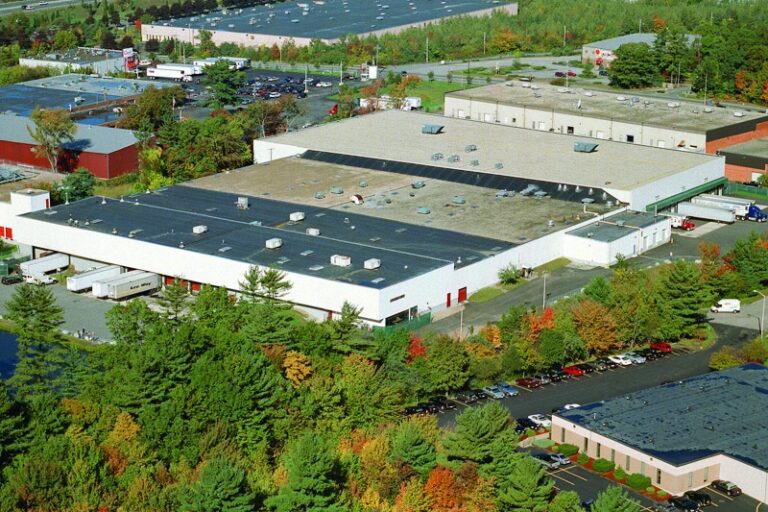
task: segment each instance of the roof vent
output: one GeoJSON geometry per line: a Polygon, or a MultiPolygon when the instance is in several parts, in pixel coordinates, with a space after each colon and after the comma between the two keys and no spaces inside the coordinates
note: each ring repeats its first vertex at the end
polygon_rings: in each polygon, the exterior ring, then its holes
{"type": "Polygon", "coordinates": [[[297,222],[301,221],[305,219],[305,213],[300,211],[296,211],[298,212],[292,212],[289,216],[289,220],[293,222],[297,222]]]}
{"type": "Polygon", "coordinates": [[[333,194],[342,194],[343,192],[343,188],[339,186],[333,186],[330,188],[330,192],[333,194]]]}
{"type": "Polygon", "coordinates": [[[703,109],[704,114],[705,113],[711,113],[715,110],[711,107],[708,106],[703,109]]]}
{"type": "Polygon", "coordinates": [[[351,265],[351,257],[349,256],[335,254],[330,257],[330,263],[335,266],[343,267],[347,267],[351,265]]]}
{"type": "Polygon", "coordinates": [[[283,244],[283,240],[279,238],[272,238],[267,240],[266,241],[265,246],[269,249],[276,249],[280,248],[283,244]]]}
{"type": "Polygon", "coordinates": [[[359,194],[355,194],[349,197],[352,203],[356,205],[360,205],[363,204],[364,200],[363,196],[359,194]]]}
{"type": "Polygon", "coordinates": [[[624,227],[625,225],[625,221],[623,220],[617,220],[615,224],[619,227],[624,227]]]}
{"type": "Polygon", "coordinates": [[[733,113],[734,117],[743,117],[745,116],[744,112],[740,111],[736,111],[733,113]]]}
{"type": "Polygon", "coordinates": [[[464,196],[462,195],[454,195],[452,199],[452,202],[455,204],[465,204],[466,202],[466,200],[464,196]]]}
{"type": "Polygon", "coordinates": [[[465,152],[469,153],[472,152],[477,151],[477,146],[473,144],[472,144],[465,146],[465,152]]]}
{"type": "Polygon", "coordinates": [[[680,103],[678,102],[671,102],[667,103],[667,105],[669,108],[678,108],[680,107],[680,103]]]}
{"type": "Polygon", "coordinates": [[[417,213],[420,214],[430,214],[431,212],[431,210],[427,207],[422,206],[417,209],[417,213]]]}
{"type": "Polygon", "coordinates": [[[596,151],[598,144],[587,142],[579,141],[574,143],[574,151],[582,153],[591,153],[596,151]]]}
{"type": "Polygon", "coordinates": [[[249,208],[249,201],[248,197],[242,196],[241,196],[237,198],[236,205],[237,209],[244,210],[249,208]]]}
{"type": "Polygon", "coordinates": [[[379,269],[381,266],[381,260],[376,258],[371,258],[364,261],[364,268],[368,270],[372,270],[379,269]]]}
{"type": "Polygon", "coordinates": [[[368,186],[368,182],[365,180],[360,180],[359,183],[359,187],[364,188],[366,188],[368,186]]]}
{"type": "Polygon", "coordinates": [[[444,126],[442,125],[428,124],[422,125],[422,134],[429,134],[434,135],[442,133],[444,126]]]}
{"type": "Polygon", "coordinates": [[[306,234],[310,236],[319,236],[320,234],[320,230],[317,228],[307,228],[306,230],[306,234]]]}
{"type": "Polygon", "coordinates": [[[208,231],[208,227],[205,225],[197,225],[192,228],[192,232],[195,234],[202,234],[208,231]]]}
{"type": "Polygon", "coordinates": [[[450,164],[451,163],[459,162],[460,158],[459,159],[459,155],[455,154],[451,155],[447,158],[447,160],[450,164]]]}
{"type": "Polygon", "coordinates": [[[411,186],[414,189],[419,189],[424,188],[426,184],[425,183],[424,181],[416,181],[412,183],[411,186]]]}
{"type": "Polygon", "coordinates": [[[626,101],[628,99],[624,96],[617,96],[616,99],[617,101],[622,102],[626,101]]]}
{"type": "Polygon", "coordinates": [[[314,193],[314,198],[317,199],[323,199],[326,197],[324,192],[319,192],[319,191],[314,193]]]}
{"type": "Polygon", "coordinates": [[[495,164],[494,163],[494,168],[499,170],[502,169],[503,169],[503,163],[499,162],[495,164]]]}
{"type": "Polygon", "coordinates": [[[432,153],[431,159],[434,161],[438,161],[443,159],[444,157],[443,153],[436,152],[438,153],[432,153]]]}

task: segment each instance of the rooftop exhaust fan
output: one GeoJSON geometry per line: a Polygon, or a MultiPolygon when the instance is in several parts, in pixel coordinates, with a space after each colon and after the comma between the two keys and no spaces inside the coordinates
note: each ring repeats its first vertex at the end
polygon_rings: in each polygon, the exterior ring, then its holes
{"type": "Polygon", "coordinates": [[[587,142],[579,141],[574,143],[574,151],[582,153],[591,153],[596,151],[598,144],[587,142]]]}

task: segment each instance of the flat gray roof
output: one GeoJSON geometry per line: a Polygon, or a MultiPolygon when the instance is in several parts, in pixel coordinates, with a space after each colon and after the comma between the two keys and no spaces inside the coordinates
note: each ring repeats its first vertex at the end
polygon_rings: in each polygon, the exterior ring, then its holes
{"type": "MultiPolygon", "coordinates": [[[[645,43],[650,46],[652,46],[656,39],[656,33],[634,33],[584,44],[584,47],[604,49],[614,51],[624,44],[633,43],[645,43]]],[[[686,37],[690,46],[700,36],[688,34],[686,37]]]]}
{"type": "Polygon", "coordinates": [[[731,146],[724,148],[721,152],[725,153],[743,155],[761,158],[768,159],[768,137],[750,140],[744,143],[731,146]]]}
{"type": "Polygon", "coordinates": [[[430,0],[426,1],[400,0],[302,0],[254,6],[246,8],[230,8],[194,16],[156,21],[152,25],[235,32],[326,39],[336,39],[348,34],[360,34],[459,15],[506,5],[497,0],[430,0]]]}
{"type": "MultiPolygon", "coordinates": [[[[80,124],[76,124],[77,129],[74,140],[65,144],[65,148],[77,151],[104,154],[112,153],[136,143],[137,139],[131,130],[120,129],[80,124]]],[[[34,123],[29,118],[10,114],[0,114],[0,140],[35,145],[37,144],[27,131],[27,126],[33,127],[34,123]]]]}
{"type": "Polygon", "coordinates": [[[111,50],[107,49],[79,47],[79,48],[60,51],[52,52],[42,57],[35,57],[34,60],[39,60],[57,62],[63,62],[84,65],[99,61],[118,59],[123,59],[121,50],[111,50]]]}
{"type": "Polygon", "coordinates": [[[627,211],[614,215],[606,219],[602,216],[597,219],[595,223],[568,232],[567,234],[584,238],[589,238],[600,241],[609,242],[620,239],[634,232],[636,228],[643,228],[648,227],[662,220],[657,216],[652,213],[641,212],[637,211],[627,211]]]}
{"type": "Polygon", "coordinates": [[[381,289],[441,267],[452,265],[459,268],[506,250],[516,245],[499,240],[326,209],[248,196],[250,207],[244,210],[235,206],[239,195],[185,186],[173,186],[145,194],[137,194],[121,200],[95,197],[26,215],[37,220],[124,237],[151,243],[248,263],[277,268],[296,273],[381,289]],[[353,263],[347,267],[331,266],[330,257],[335,254],[350,256],[353,263]],[[376,270],[363,269],[363,262],[371,258],[381,259],[381,267],[376,270]],[[283,239],[283,246],[275,250],[265,248],[265,242],[273,238],[283,239]],[[291,222],[288,216],[297,210],[306,213],[303,221],[291,222]],[[207,232],[193,235],[192,227],[206,225],[207,232]],[[320,236],[307,235],[306,228],[319,228],[320,236]]]}
{"type": "Polygon", "coordinates": [[[768,405],[768,368],[758,364],[748,364],[737,368],[705,374],[685,380],[647,389],[615,399],[588,404],[576,409],[556,413],[560,418],[627,445],[675,466],[680,466],[721,453],[768,471],[768,426],[765,415],[768,405]]]}
{"type": "Polygon", "coordinates": [[[573,144],[585,138],[415,112],[388,110],[325,124],[256,141],[256,144],[278,143],[316,151],[468,171],[603,189],[630,190],[705,163],[717,157],[669,149],[662,149],[613,141],[586,139],[600,144],[594,153],[576,153],[573,144]],[[435,135],[422,134],[422,126],[428,124],[444,125],[443,133],[435,135]],[[476,145],[476,151],[466,152],[468,145],[476,145]],[[438,152],[444,156],[440,161],[432,160],[438,152]],[[450,155],[456,155],[460,160],[450,163],[450,155]],[[474,159],[479,165],[471,165],[474,159]],[[495,164],[503,164],[499,170],[495,164]]]}
{"type": "Polygon", "coordinates": [[[556,87],[544,83],[511,81],[506,84],[497,84],[447,93],[446,97],[462,98],[482,102],[531,108],[580,116],[607,119],[641,125],[655,126],[697,133],[705,133],[710,130],[763,118],[768,119],[764,111],[752,111],[744,109],[709,107],[710,112],[704,112],[705,106],[702,102],[681,101],[675,98],[645,97],[623,92],[608,92],[577,87],[556,87]],[[738,117],[734,113],[742,113],[738,117]]]}

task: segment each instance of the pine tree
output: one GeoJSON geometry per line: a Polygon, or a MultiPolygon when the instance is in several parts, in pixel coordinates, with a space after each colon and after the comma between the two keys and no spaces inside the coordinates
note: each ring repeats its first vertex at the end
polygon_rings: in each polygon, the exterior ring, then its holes
{"type": "Polygon", "coordinates": [[[291,290],[292,285],[286,278],[285,273],[276,269],[270,268],[263,273],[260,280],[261,292],[265,298],[276,300],[281,298],[291,290]]]}
{"type": "Polygon", "coordinates": [[[618,486],[609,486],[597,496],[591,507],[591,512],[639,512],[642,508],[638,501],[629,497],[626,491],[622,488],[618,486]]]}
{"type": "Polygon", "coordinates": [[[157,299],[158,303],[165,311],[165,315],[167,319],[176,322],[180,321],[183,316],[183,312],[187,309],[187,301],[189,294],[188,289],[181,285],[178,278],[174,278],[173,283],[164,287],[159,295],[157,299]]]}
{"type": "Polygon", "coordinates": [[[547,475],[545,467],[537,462],[531,457],[522,457],[511,468],[511,473],[501,476],[497,481],[497,504],[500,512],[542,512],[547,509],[549,497],[555,484],[547,475]]]}
{"type": "Polygon", "coordinates": [[[698,323],[699,319],[705,316],[707,309],[711,304],[713,299],[707,286],[702,282],[700,272],[695,264],[684,260],[678,260],[665,268],[659,281],[658,286],[660,301],[660,324],[659,328],[662,335],[669,339],[675,339],[692,334],[698,323]]]}
{"type": "Polygon", "coordinates": [[[274,496],[269,497],[266,501],[267,507],[277,512],[341,512],[347,509],[339,501],[339,470],[338,463],[324,438],[316,432],[307,432],[301,436],[288,448],[283,460],[287,481],[274,496]]]}
{"type": "Polygon", "coordinates": [[[489,462],[493,456],[494,440],[510,426],[510,413],[504,406],[496,401],[481,407],[468,408],[456,417],[456,425],[454,431],[445,438],[444,445],[446,454],[449,460],[468,460],[480,464],[489,462]]]}
{"type": "Polygon", "coordinates": [[[424,493],[424,489],[418,478],[414,477],[407,482],[401,483],[400,491],[395,501],[393,512],[432,512],[432,502],[430,497],[424,493]]]}
{"type": "Polygon", "coordinates": [[[436,466],[436,451],[433,443],[426,438],[416,424],[410,421],[406,421],[400,425],[394,433],[392,439],[390,457],[393,462],[401,461],[407,463],[417,473],[423,478],[436,466]]]}
{"type": "Polygon", "coordinates": [[[254,496],[247,488],[246,480],[244,471],[235,467],[224,459],[218,458],[207,462],[201,473],[198,481],[181,492],[180,499],[180,510],[184,512],[254,512],[254,496]]]}
{"type": "Polygon", "coordinates": [[[8,391],[5,381],[0,380],[0,467],[4,467],[10,460],[13,456],[24,448],[26,444],[25,440],[26,436],[26,414],[22,404],[14,400],[8,391]]]}
{"type": "Polygon", "coordinates": [[[113,338],[118,345],[137,345],[143,343],[149,330],[155,325],[160,317],[157,313],[151,310],[145,301],[138,299],[133,299],[126,303],[117,305],[110,309],[106,315],[106,321],[113,338]]]}

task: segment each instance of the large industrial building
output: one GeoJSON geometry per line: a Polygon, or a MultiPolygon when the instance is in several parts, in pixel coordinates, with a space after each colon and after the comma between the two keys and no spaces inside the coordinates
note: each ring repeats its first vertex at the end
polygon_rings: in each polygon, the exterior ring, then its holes
{"type": "Polygon", "coordinates": [[[400,111],[386,111],[254,141],[255,165],[187,183],[120,199],[94,198],[12,217],[0,224],[11,227],[15,240],[36,250],[61,252],[82,259],[152,272],[170,279],[180,277],[195,289],[203,282],[236,291],[249,266],[280,268],[294,287],[284,298],[318,319],[338,314],[346,300],[361,309],[361,317],[370,325],[388,325],[452,307],[480,289],[498,282],[498,272],[502,267],[533,268],[560,257],[591,265],[612,265],[620,254],[630,258],[667,242],[671,233],[670,218],[657,213],[664,205],[687,194],[716,188],[722,181],[724,158],[610,142],[586,144],[576,137],[400,111]]]}
{"type": "Polygon", "coordinates": [[[733,481],[748,495],[764,503],[768,502],[768,426],[765,421],[765,411],[768,406],[768,368],[757,363],[707,374],[645,390],[609,400],[584,405],[576,409],[559,412],[552,417],[551,437],[555,442],[573,444],[590,457],[608,459],[629,473],[641,473],[649,477],[653,485],[675,495],[706,486],[718,479],[733,481]]]}
{"type": "MultiPolygon", "coordinates": [[[[506,83],[452,92],[446,95],[444,112],[446,116],[524,128],[670,149],[674,148],[694,152],[714,153],[732,145],[768,136],[768,115],[763,111],[708,106],[700,103],[675,100],[671,101],[658,97],[644,97],[578,88],[569,88],[526,82],[511,81],[506,83]]],[[[728,178],[741,181],[740,173],[727,173],[728,178]]]]}
{"type": "MultiPolygon", "coordinates": [[[[64,144],[59,156],[59,171],[70,172],[80,167],[86,168],[98,178],[110,179],[134,170],[138,167],[138,157],[137,140],[132,131],[81,124],[76,124],[77,130],[73,140],[64,144]]],[[[0,114],[0,159],[17,164],[21,164],[46,169],[50,167],[48,160],[35,154],[32,149],[39,144],[31,137],[28,129],[34,126],[29,118],[8,114],[0,114]]]]}
{"type": "Polygon", "coordinates": [[[400,32],[410,27],[419,26],[456,16],[482,16],[500,10],[516,16],[518,7],[516,3],[493,0],[476,0],[420,2],[409,0],[390,0],[385,3],[356,0],[307,0],[303,2],[290,1],[257,5],[246,8],[227,8],[194,16],[159,21],[142,25],[142,41],[175,39],[183,42],[194,43],[199,40],[201,30],[209,31],[213,42],[217,44],[230,43],[245,47],[270,46],[274,44],[280,46],[290,41],[297,46],[308,46],[312,40],[319,40],[331,44],[350,34],[361,36],[400,32]]]}

